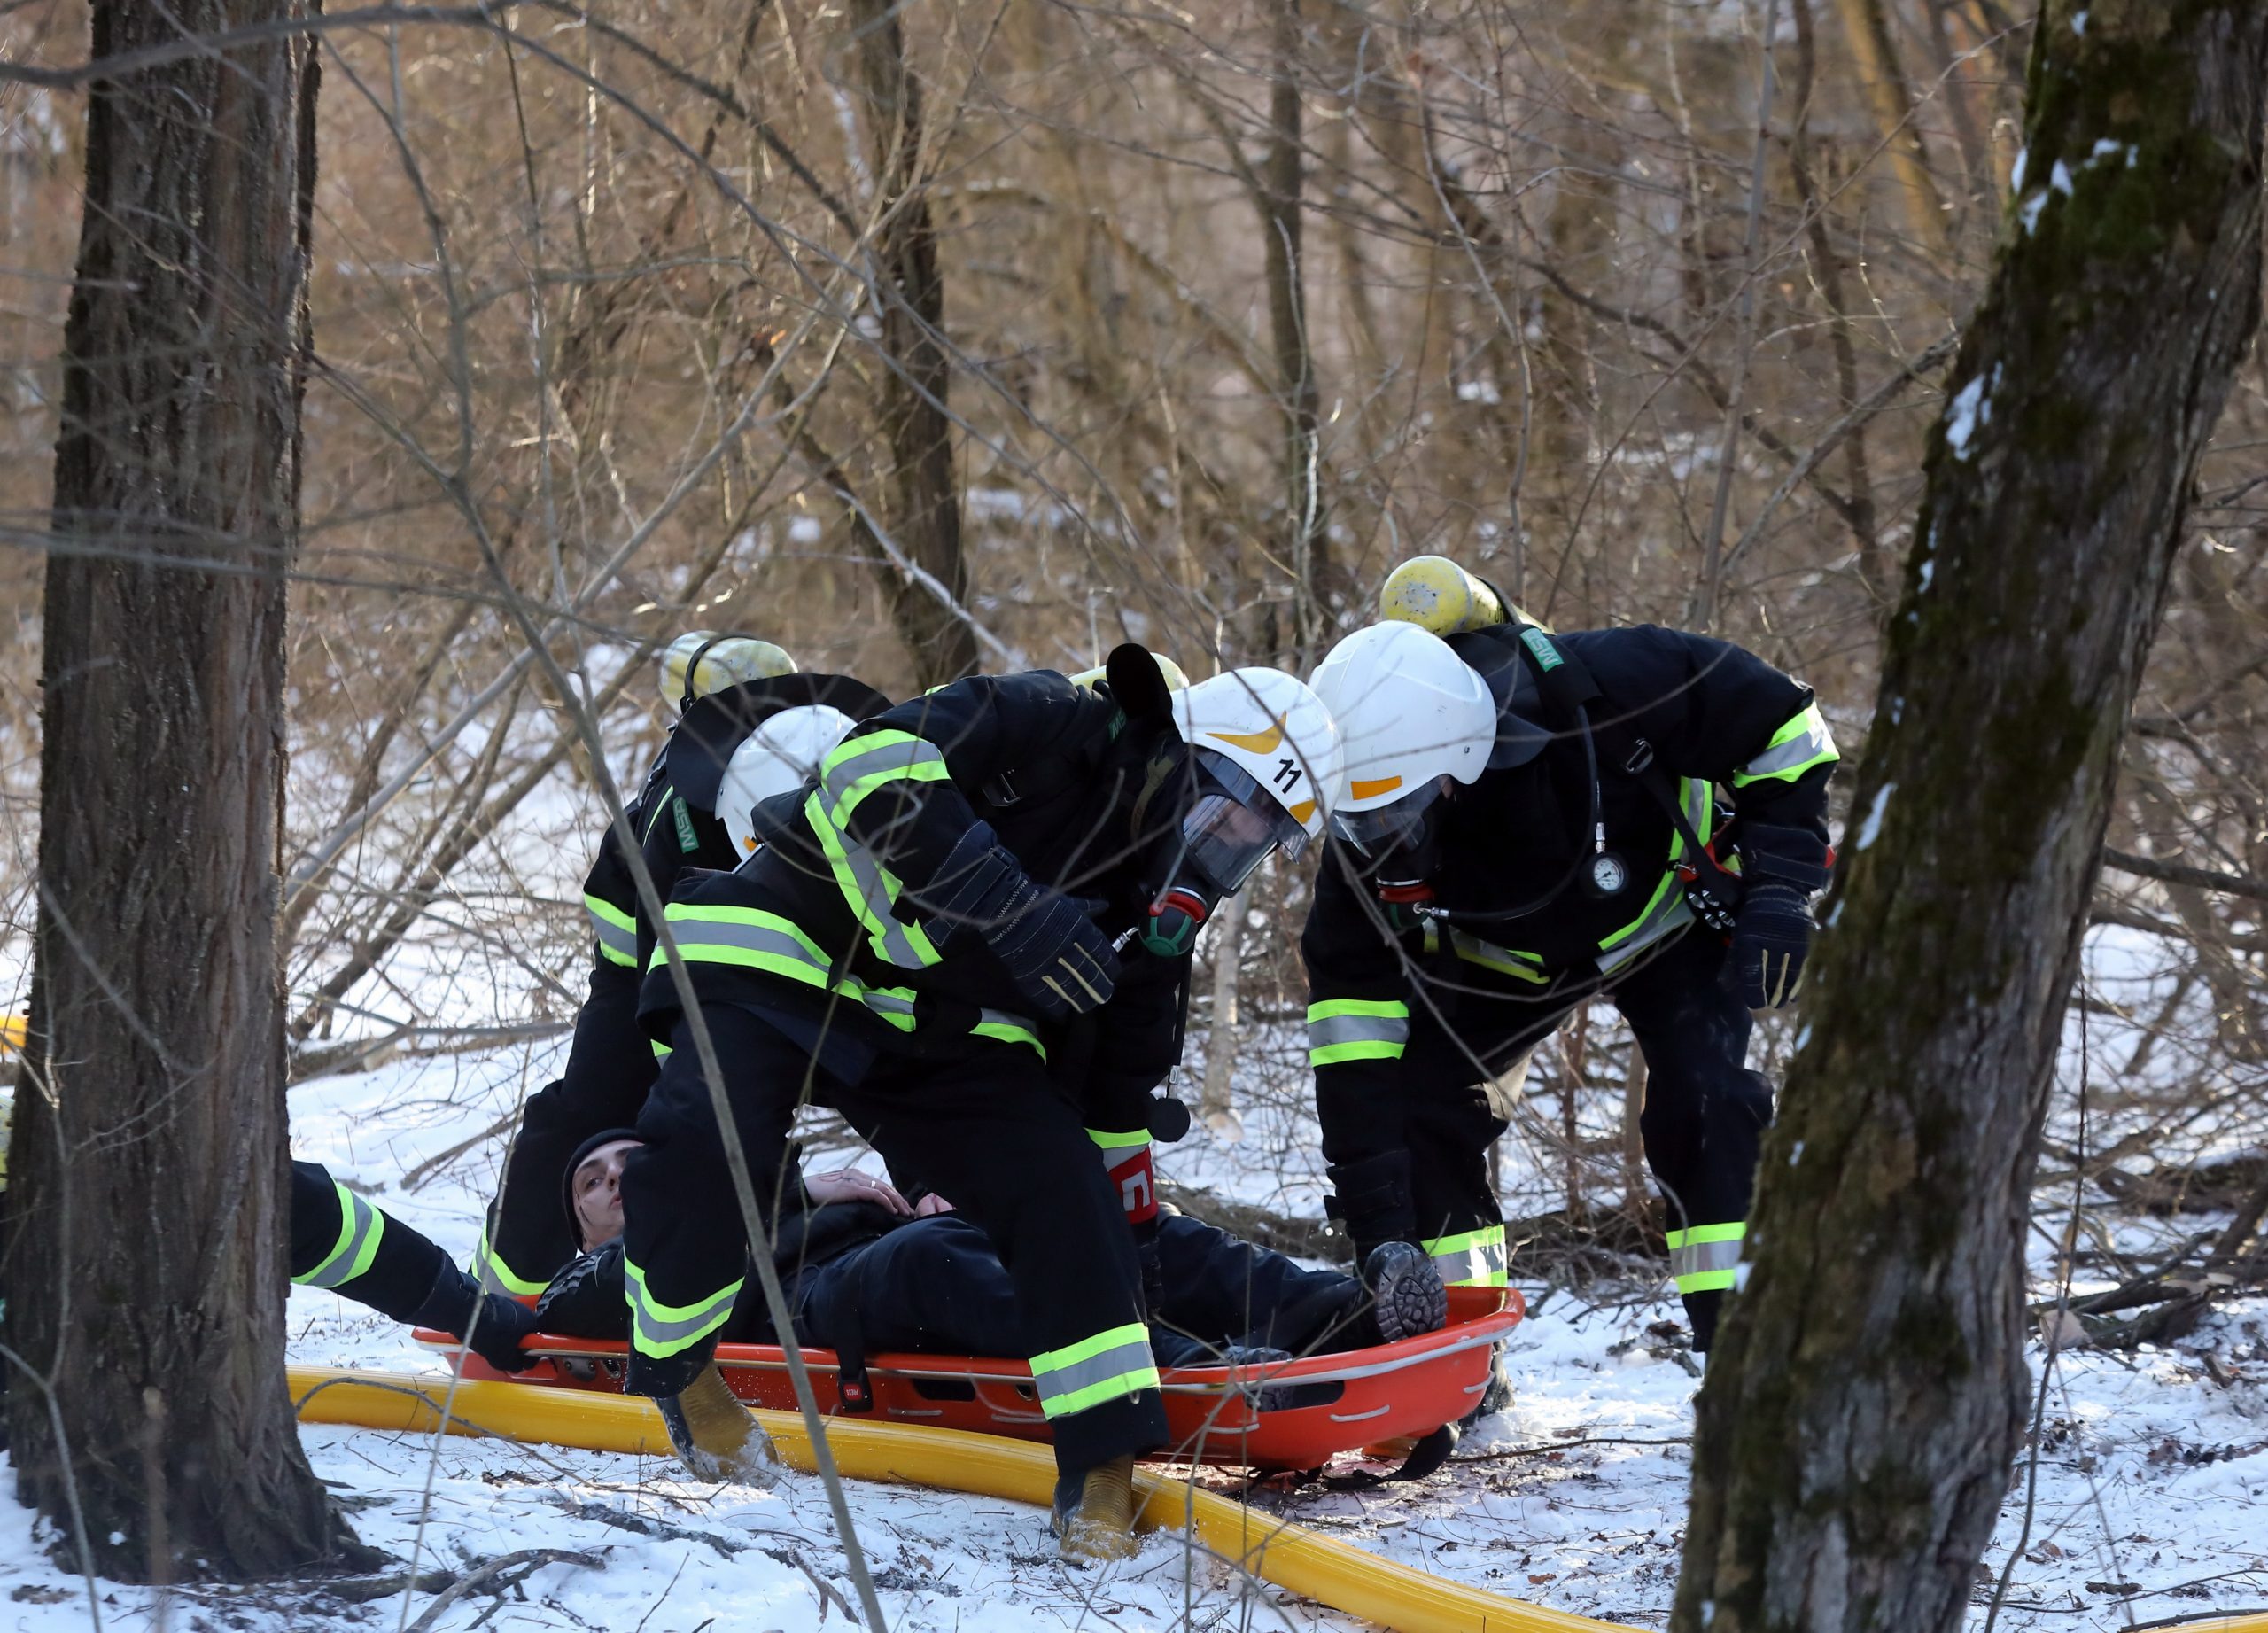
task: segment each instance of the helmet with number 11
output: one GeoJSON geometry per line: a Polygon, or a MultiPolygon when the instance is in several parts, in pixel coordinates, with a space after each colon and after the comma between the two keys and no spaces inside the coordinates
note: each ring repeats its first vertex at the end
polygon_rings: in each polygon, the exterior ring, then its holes
{"type": "Polygon", "coordinates": [[[1344,773],[1339,733],[1329,712],[1310,688],[1281,670],[1253,667],[1232,670],[1173,694],[1173,723],[1190,750],[1195,792],[1181,819],[1179,862],[1153,905],[1144,943],[1153,952],[1169,955],[1189,951],[1196,930],[1222,900],[1238,892],[1269,854],[1278,848],[1293,859],[1321,833],[1330,800],[1344,773]]]}

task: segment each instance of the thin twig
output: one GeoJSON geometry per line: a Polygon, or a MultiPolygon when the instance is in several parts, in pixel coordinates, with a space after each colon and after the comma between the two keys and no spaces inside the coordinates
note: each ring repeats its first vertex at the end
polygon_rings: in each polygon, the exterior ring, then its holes
{"type": "Polygon", "coordinates": [[[515,1551],[493,1559],[457,1578],[429,1605],[408,1629],[408,1633],[430,1633],[443,1612],[457,1600],[509,1569],[524,1565],[537,1568],[552,1564],[569,1564],[596,1570],[604,1570],[606,1562],[597,1555],[563,1549],[539,1548],[515,1551]]]}

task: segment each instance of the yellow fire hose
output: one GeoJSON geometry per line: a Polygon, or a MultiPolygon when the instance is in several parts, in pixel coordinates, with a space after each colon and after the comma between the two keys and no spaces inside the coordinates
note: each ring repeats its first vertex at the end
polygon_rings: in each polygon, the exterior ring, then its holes
{"type": "MultiPolygon", "coordinates": [[[[1139,1477],[1145,1524],[1190,1528],[1206,1547],[1276,1585],[1402,1633],[1630,1633],[1617,1625],[1518,1601],[1432,1576],[1269,1517],[1215,1493],[1146,1473],[1139,1477]]],[[[1047,1505],[1056,1476],[1052,1454],[1045,1446],[984,1435],[897,1423],[835,1419],[827,1435],[839,1470],[855,1478],[891,1481],[1047,1505]]],[[[450,1406],[448,1431],[608,1451],[672,1456],[659,1416],[648,1402],[633,1397],[487,1381],[459,1382],[450,1406]]],[[[343,1369],[290,1367],[290,1388],[303,1420],[429,1433],[439,1423],[447,1380],[343,1369]]],[[[810,1444],[798,1415],[766,1411],[755,1413],[786,1461],[806,1471],[812,1466],[810,1444]]]]}

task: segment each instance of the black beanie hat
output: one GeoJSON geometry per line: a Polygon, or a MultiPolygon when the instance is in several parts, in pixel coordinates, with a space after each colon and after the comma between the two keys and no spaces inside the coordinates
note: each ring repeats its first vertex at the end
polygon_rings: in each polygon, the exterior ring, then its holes
{"type": "Polygon", "coordinates": [[[580,1245],[584,1228],[576,1209],[573,1185],[574,1175],[585,1161],[601,1147],[619,1140],[639,1140],[642,1138],[634,1128],[617,1127],[604,1130],[587,1138],[577,1147],[565,1166],[561,1179],[561,1195],[571,1239],[580,1245]]]}

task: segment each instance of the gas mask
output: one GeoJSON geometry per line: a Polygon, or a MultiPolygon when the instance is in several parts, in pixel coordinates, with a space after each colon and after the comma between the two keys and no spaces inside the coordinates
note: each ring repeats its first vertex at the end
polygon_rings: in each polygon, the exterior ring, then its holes
{"type": "Polygon", "coordinates": [[[1230,758],[1200,746],[1191,750],[1196,796],[1182,820],[1161,887],[1153,894],[1141,943],[1159,956],[1179,957],[1191,952],[1197,930],[1223,900],[1237,892],[1265,858],[1280,847],[1288,858],[1297,858],[1308,839],[1307,831],[1275,796],[1230,758]]]}
{"type": "Polygon", "coordinates": [[[1372,875],[1381,890],[1410,890],[1428,884],[1439,865],[1441,802],[1445,778],[1437,778],[1392,804],[1368,810],[1332,813],[1329,820],[1333,832],[1362,858],[1365,871],[1372,875]]]}

